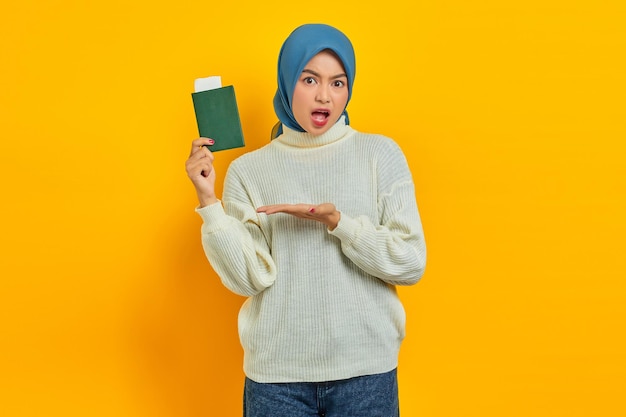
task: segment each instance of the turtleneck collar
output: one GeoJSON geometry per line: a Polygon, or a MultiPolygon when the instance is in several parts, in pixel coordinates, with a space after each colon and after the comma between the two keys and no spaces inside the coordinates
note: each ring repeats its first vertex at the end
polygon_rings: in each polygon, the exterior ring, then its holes
{"type": "Polygon", "coordinates": [[[342,115],[338,121],[327,131],[321,135],[314,135],[307,132],[300,132],[283,125],[283,133],[274,140],[275,141],[288,146],[302,148],[309,148],[320,147],[337,141],[345,137],[353,131],[351,127],[345,123],[345,116],[342,115]]]}

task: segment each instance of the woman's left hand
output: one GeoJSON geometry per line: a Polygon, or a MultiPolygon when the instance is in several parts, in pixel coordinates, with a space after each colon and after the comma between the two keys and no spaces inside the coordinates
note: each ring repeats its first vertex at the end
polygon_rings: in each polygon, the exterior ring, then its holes
{"type": "Polygon", "coordinates": [[[320,222],[326,225],[330,231],[334,230],[337,226],[341,216],[340,212],[336,208],[334,204],[330,203],[324,203],[319,205],[303,204],[282,204],[263,206],[257,208],[257,212],[269,215],[277,213],[285,213],[296,217],[320,222]]]}

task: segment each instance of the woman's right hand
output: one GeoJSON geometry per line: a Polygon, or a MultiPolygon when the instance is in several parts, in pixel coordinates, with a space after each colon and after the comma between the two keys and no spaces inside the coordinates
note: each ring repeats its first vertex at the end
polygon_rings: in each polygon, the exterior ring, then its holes
{"type": "Polygon", "coordinates": [[[212,153],[205,145],[211,145],[215,142],[209,138],[205,138],[201,137],[193,141],[190,155],[186,162],[186,171],[196,190],[201,208],[219,201],[215,194],[215,178],[216,176],[213,164],[214,157],[212,153]]]}

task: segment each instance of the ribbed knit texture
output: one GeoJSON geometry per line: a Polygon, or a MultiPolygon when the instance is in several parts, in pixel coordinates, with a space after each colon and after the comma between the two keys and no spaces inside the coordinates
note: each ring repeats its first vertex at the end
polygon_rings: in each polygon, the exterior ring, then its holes
{"type": "Polygon", "coordinates": [[[400,345],[405,333],[405,314],[394,285],[412,285],[420,279],[425,268],[426,252],[422,229],[415,199],[413,180],[404,156],[398,146],[387,137],[360,133],[346,125],[343,118],[323,135],[315,136],[284,128],[284,134],[259,150],[243,155],[231,163],[225,181],[222,203],[196,209],[203,219],[202,242],[207,257],[226,287],[238,294],[249,296],[239,313],[239,334],[245,352],[244,371],[249,378],[258,382],[320,382],[388,372],[396,367],[400,345]],[[284,214],[267,215],[255,213],[258,206],[285,203],[315,204],[333,202],[341,213],[341,219],[336,229],[331,232],[321,223],[284,214]]]}

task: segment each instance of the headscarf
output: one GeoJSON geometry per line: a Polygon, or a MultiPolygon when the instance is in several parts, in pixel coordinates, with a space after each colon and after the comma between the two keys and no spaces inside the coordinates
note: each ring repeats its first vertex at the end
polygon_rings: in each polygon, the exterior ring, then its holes
{"type": "MultiPolygon", "coordinates": [[[[321,51],[328,49],[334,52],[340,60],[347,74],[348,88],[348,103],[351,97],[355,74],[355,54],[350,40],[336,28],[323,24],[306,24],[295,29],[284,42],[279,53],[278,66],[278,88],[273,101],[274,109],[279,121],[272,131],[272,140],[282,133],[282,124],[293,130],[301,132],[305,131],[298,123],[295,118],[291,107],[294,90],[297,82],[306,64],[321,51]]],[[[345,123],[349,124],[347,112],[344,108],[345,123]]]]}

